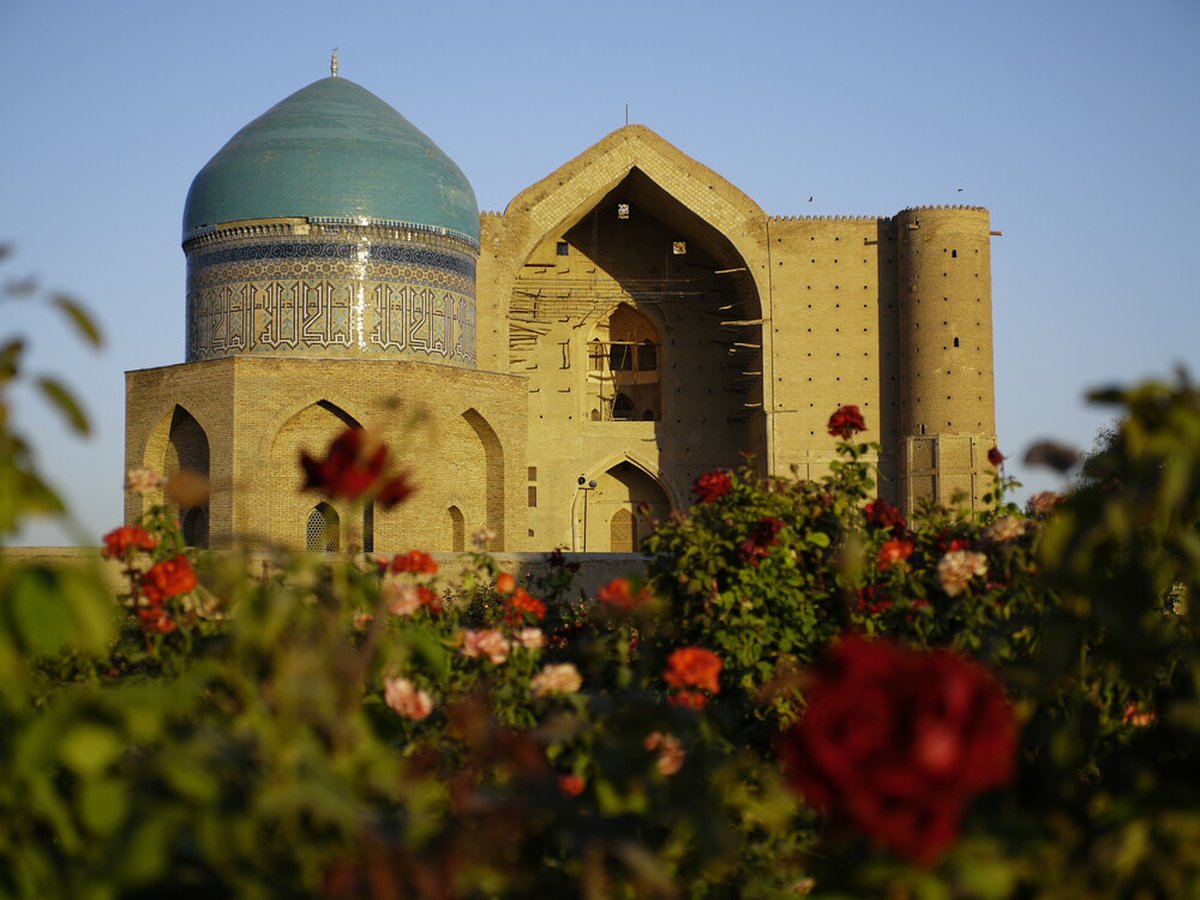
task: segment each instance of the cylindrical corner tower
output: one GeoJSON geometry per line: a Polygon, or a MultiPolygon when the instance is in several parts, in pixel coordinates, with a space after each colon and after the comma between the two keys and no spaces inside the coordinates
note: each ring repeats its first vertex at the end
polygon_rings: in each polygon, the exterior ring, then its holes
{"type": "Polygon", "coordinates": [[[898,263],[901,471],[902,496],[910,510],[923,500],[976,505],[988,487],[986,453],[995,444],[995,427],[990,262],[990,230],[988,210],[977,207],[929,207],[904,210],[895,217],[898,263]]]}
{"type": "Polygon", "coordinates": [[[238,132],[197,175],[188,194],[183,221],[183,246],[187,259],[187,361],[244,355],[429,361],[475,368],[475,273],[479,249],[479,217],[474,193],[464,174],[432,141],[377,96],[348,80],[331,76],[294,93],[238,132]]]}

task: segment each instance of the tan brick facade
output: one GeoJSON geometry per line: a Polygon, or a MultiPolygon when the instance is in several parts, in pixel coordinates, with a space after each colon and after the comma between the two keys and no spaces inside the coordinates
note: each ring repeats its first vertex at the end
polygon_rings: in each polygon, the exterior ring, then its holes
{"type": "MultiPolygon", "coordinates": [[[[300,451],[321,455],[333,438],[348,426],[359,425],[373,430],[399,454],[419,489],[409,501],[391,511],[376,510],[367,533],[373,532],[373,545],[382,548],[421,546],[447,550],[462,549],[473,531],[487,525],[499,532],[498,549],[524,545],[526,392],[522,378],[427,363],[238,357],[127,373],[127,466],[166,469],[173,451],[169,437],[180,408],[194,418],[207,438],[212,494],[208,514],[210,542],[217,547],[243,537],[305,548],[307,521],[320,498],[301,492],[300,451]]],[[[360,512],[338,505],[344,545],[366,538],[360,512]]],[[[127,494],[126,519],[141,514],[142,497],[127,494]]]]}
{"type": "MultiPolygon", "coordinates": [[[[319,451],[348,423],[377,429],[402,456],[421,488],[412,501],[365,524],[347,507],[335,510],[347,540],[372,533],[377,550],[454,549],[484,523],[500,532],[504,550],[567,549],[597,551],[632,549],[656,519],[689,505],[692,479],[713,468],[738,466],[746,453],[761,471],[818,476],[833,457],[835,442],[824,430],[838,404],[859,404],[881,449],[881,494],[908,507],[925,498],[976,503],[985,490],[986,452],[995,439],[988,211],[977,208],[917,208],[886,218],[769,218],[748,196],[641,125],[626,126],[515,197],[504,213],[483,214],[475,295],[475,369],[417,361],[233,356],[127,374],[127,465],[162,469],[205,458],[213,489],[206,525],[214,545],[247,535],[303,548],[316,497],[299,493],[299,450],[319,451]]],[[[139,498],[129,498],[126,517],[140,513],[139,498]]]]}

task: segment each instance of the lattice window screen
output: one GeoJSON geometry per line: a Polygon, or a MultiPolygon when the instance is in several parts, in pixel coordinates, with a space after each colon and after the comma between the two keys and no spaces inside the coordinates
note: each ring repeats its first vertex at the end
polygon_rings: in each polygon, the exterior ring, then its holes
{"type": "Polygon", "coordinates": [[[309,552],[336,552],[339,548],[339,518],[337,513],[329,504],[321,503],[311,511],[307,521],[306,532],[306,546],[309,552]]]}

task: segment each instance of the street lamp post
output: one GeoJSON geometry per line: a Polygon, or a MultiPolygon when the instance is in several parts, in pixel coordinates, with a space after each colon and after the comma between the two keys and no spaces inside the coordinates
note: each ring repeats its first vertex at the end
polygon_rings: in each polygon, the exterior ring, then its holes
{"type": "Polygon", "coordinates": [[[593,480],[588,481],[585,475],[580,475],[577,480],[578,489],[584,492],[583,529],[582,552],[587,552],[588,509],[588,497],[591,491],[595,490],[597,486],[597,482],[593,480]]]}

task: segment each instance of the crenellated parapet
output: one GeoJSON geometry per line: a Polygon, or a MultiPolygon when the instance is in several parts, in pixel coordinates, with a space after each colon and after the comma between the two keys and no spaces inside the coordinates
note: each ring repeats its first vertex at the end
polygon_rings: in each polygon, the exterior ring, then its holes
{"type": "Polygon", "coordinates": [[[924,205],[912,207],[907,207],[897,214],[899,216],[911,213],[920,213],[924,211],[934,211],[955,210],[988,212],[987,208],[975,205],[939,204],[935,205],[924,205]]]}
{"type": "Polygon", "coordinates": [[[887,217],[881,217],[873,215],[774,215],[768,217],[769,221],[776,222],[792,222],[796,221],[809,222],[874,222],[887,221],[887,217]]]}

